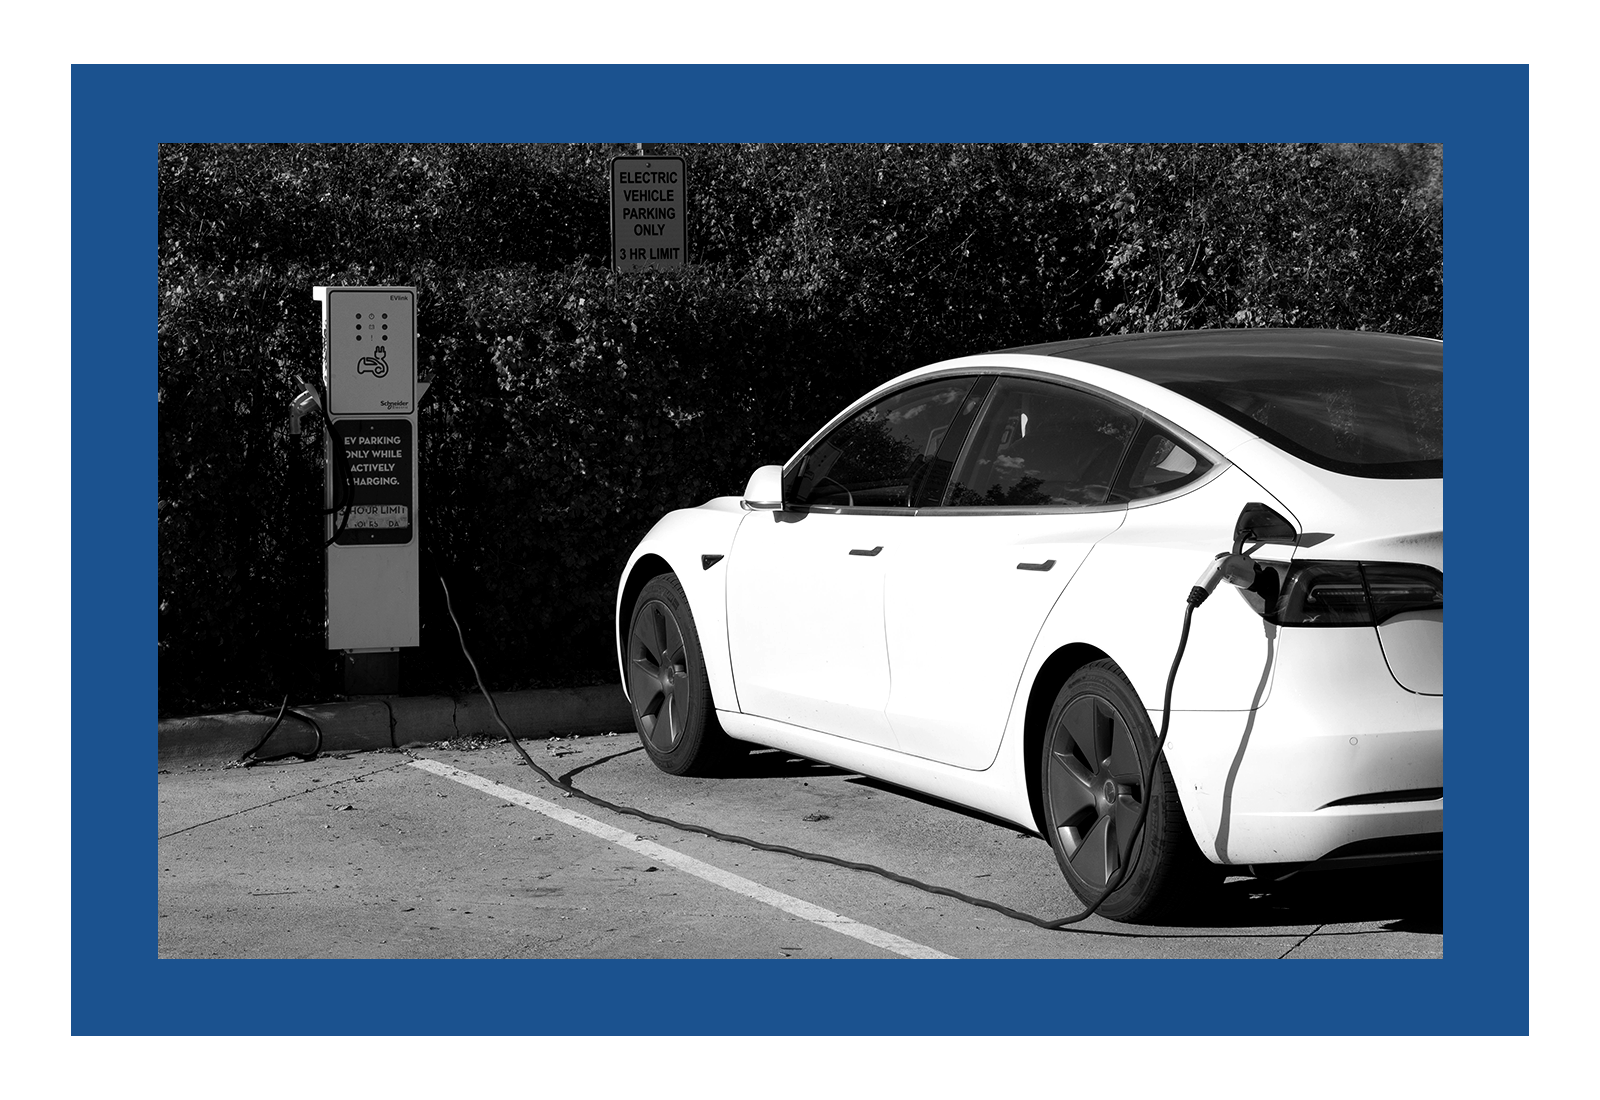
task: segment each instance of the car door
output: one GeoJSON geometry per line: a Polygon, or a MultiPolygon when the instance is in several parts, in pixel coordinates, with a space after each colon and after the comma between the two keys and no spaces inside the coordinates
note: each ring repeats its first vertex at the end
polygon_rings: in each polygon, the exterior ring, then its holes
{"type": "Polygon", "coordinates": [[[964,768],[984,769],[994,760],[1027,657],[1053,605],[1095,545],[1123,523],[1127,505],[1112,492],[1112,483],[1139,427],[1140,414],[1101,395],[1036,377],[1002,377],[994,383],[941,501],[919,510],[894,559],[886,561],[885,624],[892,686],[887,707],[890,728],[901,751],[964,768]]]}
{"type": "Polygon", "coordinates": [[[883,615],[885,569],[902,551],[920,493],[941,491],[950,466],[938,458],[954,423],[965,409],[968,420],[976,410],[964,401],[974,381],[968,376],[915,383],[852,412],[799,457],[785,471],[783,509],[749,516],[741,526],[727,558],[728,637],[737,697],[742,712],[892,748],[895,740],[884,711],[891,687],[883,615]]]}

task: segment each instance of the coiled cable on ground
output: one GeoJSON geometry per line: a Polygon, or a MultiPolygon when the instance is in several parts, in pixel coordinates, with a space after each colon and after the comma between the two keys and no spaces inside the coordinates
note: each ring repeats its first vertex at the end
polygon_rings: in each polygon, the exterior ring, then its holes
{"type": "MultiPolygon", "coordinates": [[[[247,767],[293,757],[308,762],[318,758],[323,744],[323,734],[320,726],[312,716],[288,707],[288,695],[286,694],[272,724],[254,746],[239,756],[238,764],[247,767]],[[291,750],[271,757],[252,758],[266,743],[277,729],[286,715],[301,719],[312,727],[315,737],[314,747],[309,754],[291,750]]],[[[253,712],[264,717],[271,712],[258,710],[253,712]]]]}

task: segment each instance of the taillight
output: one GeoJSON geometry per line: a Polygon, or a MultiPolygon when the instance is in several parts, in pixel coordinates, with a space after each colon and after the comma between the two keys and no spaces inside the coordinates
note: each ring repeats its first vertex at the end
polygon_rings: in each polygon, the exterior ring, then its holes
{"type": "Polygon", "coordinates": [[[1390,563],[1363,563],[1362,569],[1372,607],[1375,623],[1381,623],[1403,612],[1425,610],[1443,610],[1443,580],[1441,572],[1424,566],[1390,563]]]}
{"type": "Polygon", "coordinates": [[[1287,564],[1264,562],[1253,590],[1264,599],[1263,615],[1276,624],[1287,626],[1321,626],[1376,625],[1404,612],[1443,609],[1443,577],[1440,571],[1427,566],[1407,563],[1338,561],[1299,561],[1287,564]]]}

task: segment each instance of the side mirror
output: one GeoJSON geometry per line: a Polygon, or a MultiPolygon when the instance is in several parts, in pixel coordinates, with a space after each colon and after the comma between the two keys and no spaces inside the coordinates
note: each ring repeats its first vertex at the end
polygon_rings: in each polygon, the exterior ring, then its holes
{"type": "Polygon", "coordinates": [[[743,504],[747,509],[780,511],[783,506],[783,467],[779,465],[765,465],[757,469],[748,480],[743,496],[743,504]]]}

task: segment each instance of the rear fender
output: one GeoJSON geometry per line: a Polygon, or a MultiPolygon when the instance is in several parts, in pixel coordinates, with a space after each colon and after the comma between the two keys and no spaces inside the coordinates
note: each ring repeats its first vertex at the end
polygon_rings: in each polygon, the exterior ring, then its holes
{"type": "MultiPolygon", "coordinates": [[[[1002,759],[1031,772],[1039,762],[1029,758],[1029,747],[1040,744],[1049,706],[1033,708],[1031,730],[1028,701],[1041,677],[1053,677],[1049,692],[1059,690],[1062,669],[1083,663],[1051,659],[1070,653],[1105,654],[1119,665],[1159,730],[1165,686],[1180,635],[1189,592],[1214,557],[1231,549],[1234,524],[1244,504],[1259,500],[1292,517],[1287,508],[1235,465],[1193,492],[1145,506],[1130,506],[1125,523],[1098,543],[1051,610],[1025,666],[1002,747],[1002,759]]],[[[1262,618],[1259,598],[1225,583],[1193,615],[1189,639],[1174,689],[1169,747],[1177,748],[1184,730],[1181,711],[1254,711],[1264,703],[1271,691],[1277,631],[1262,618]]],[[[1287,560],[1293,547],[1267,545],[1256,550],[1256,558],[1287,560]]],[[[1173,767],[1181,798],[1185,793],[1183,778],[1173,767]]],[[[1183,754],[1173,752],[1169,765],[1183,754]]]]}

